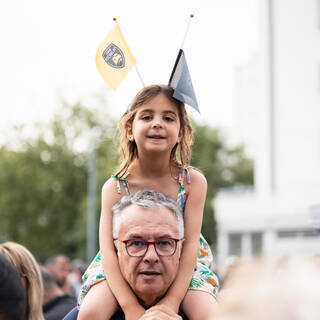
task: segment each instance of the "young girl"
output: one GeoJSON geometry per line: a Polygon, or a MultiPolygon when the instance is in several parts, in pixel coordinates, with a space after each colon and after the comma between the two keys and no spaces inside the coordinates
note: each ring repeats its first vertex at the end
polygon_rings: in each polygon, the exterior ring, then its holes
{"type": "Polygon", "coordinates": [[[183,103],[172,98],[173,89],[163,85],[152,85],[143,89],[137,94],[132,103],[119,121],[121,162],[118,172],[105,183],[102,189],[102,208],[99,233],[100,251],[89,267],[84,276],[85,283],[80,294],[79,300],[80,308],[78,320],[95,319],[101,320],[110,319],[120,305],[127,319],[138,319],[144,314],[145,310],[139,303],[136,297],[121,275],[112,237],[112,221],[111,208],[125,194],[136,192],[143,189],[151,189],[166,194],[177,200],[184,212],[185,222],[185,238],[178,275],[165,296],[159,303],[167,305],[176,312],[180,309],[191,319],[212,319],[215,313],[216,305],[215,297],[218,287],[218,279],[210,269],[212,261],[212,255],[209,246],[200,234],[207,185],[205,177],[198,171],[188,167],[193,139],[192,128],[183,103]]]}

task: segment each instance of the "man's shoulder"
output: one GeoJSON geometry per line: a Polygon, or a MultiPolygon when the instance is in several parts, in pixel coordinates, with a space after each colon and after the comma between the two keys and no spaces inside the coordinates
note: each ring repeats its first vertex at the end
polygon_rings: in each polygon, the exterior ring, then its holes
{"type": "Polygon", "coordinates": [[[76,300],[73,296],[66,294],[65,295],[59,296],[53,299],[43,306],[43,310],[45,318],[46,319],[56,319],[60,317],[62,319],[64,315],[66,315],[72,308],[76,306],[76,300]]]}

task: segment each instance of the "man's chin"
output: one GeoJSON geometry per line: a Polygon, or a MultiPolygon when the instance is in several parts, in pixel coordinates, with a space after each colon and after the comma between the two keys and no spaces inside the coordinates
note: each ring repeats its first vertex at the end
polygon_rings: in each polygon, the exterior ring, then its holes
{"type": "Polygon", "coordinates": [[[162,298],[166,291],[167,290],[162,289],[157,285],[148,283],[144,283],[144,284],[139,285],[139,288],[136,288],[135,291],[137,295],[145,307],[149,307],[157,303],[162,298]]]}

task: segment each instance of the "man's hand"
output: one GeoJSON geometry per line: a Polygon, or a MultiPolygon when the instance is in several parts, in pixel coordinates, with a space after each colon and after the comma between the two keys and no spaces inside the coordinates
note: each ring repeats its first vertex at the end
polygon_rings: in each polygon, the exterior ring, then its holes
{"type": "Polygon", "coordinates": [[[157,305],[147,310],[145,313],[139,320],[182,320],[182,318],[180,316],[167,306],[165,305],[157,305]]]}

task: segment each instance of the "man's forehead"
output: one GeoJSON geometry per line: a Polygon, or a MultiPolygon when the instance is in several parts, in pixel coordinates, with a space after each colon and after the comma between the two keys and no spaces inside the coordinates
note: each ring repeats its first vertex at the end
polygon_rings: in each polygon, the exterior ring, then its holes
{"type": "Polygon", "coordinates": [[[119,235],[138,235],[142,237],[149,236],[156,237],[154,238],[168,236],[173,237],[177,237],[179,233],[178,226],[178,222],[176,217],[170,210],[166,208],[161,206],[157,206],[152,208],[144,208],[134,205],[132,205],[124,209],[120,222],[119,235]]]}

